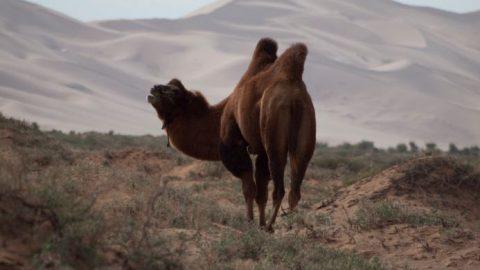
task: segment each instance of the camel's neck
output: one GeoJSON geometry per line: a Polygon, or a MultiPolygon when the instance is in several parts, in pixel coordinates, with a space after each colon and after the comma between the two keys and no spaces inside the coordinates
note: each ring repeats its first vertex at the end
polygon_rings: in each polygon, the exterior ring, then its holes
{"type": "Polygon", "coordinates": [[[166,129],[168,135],[171,143],[175,148],[188,155],[195,158],[205,160],[219,160],[218,146],[220,141],[220,119],[226,103],[226,99],[218,104],[213,106],[208,105],[205,110],[199,111],[192,111],[174,118],[173,120],[166,129]]]}

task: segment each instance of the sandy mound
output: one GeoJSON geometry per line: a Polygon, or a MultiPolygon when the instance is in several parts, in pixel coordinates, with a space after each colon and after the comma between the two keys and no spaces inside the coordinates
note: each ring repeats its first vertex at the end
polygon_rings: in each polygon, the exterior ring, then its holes
{"type": "Polygon", "coordinates": [[[479,178],[470,167],[451,159],[440,157],[427,157],[413,160],[386,170],[372,178],[368,178],[342,189],[331,199],[314,206],[316,210],[307,214],[307,218],[295,226],[284,227],[282,233],[303,229],[306,234],[312,234],[328,246],[348,250],[353,250],[368,257],[376,256],[389,263],[394,269],[407,265],[415,269],[438,269],[447,268],[478,269],[480,265],[480,238],[475,231],[480,213],[478,205],[479,178]]]}

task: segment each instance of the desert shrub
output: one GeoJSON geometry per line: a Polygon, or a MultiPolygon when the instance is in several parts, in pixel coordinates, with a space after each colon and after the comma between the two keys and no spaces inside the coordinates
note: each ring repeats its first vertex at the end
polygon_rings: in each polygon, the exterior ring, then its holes
{"type": "Polygon", "coordinates": [[[427,153],[434,153],[438,151],[437,145],[436,144],[432,142],[429,142],[425,144],[425,149],[427,153]]]}
{"type": "Polygon", "coordinates": [[[414,226],[425,226],[438,225],[447,228],[457,227],[459,224],[456,220],[451,217],[443,215],[437,212],[429,212],[414,210],[410,209],[408,206],[393,202],[387,201],[381,201],[374,203],[365,203],[355,212],[355,217],[352,221],[352,223],[357,229],[364,230],[379,228],[394,224],[408,224],[414,226]]]}
{"type": "Polygon", "coordinates": [[[40,130],[39,125],[35,122],[34,121],[31,125],[32,129],[36,130],[36,131],[40,130]]]}
{"type": "Polygon", "coordinates": [[[229,268],[236,259],[247,259],[255,261],[255,269],[373,269],[383,269],[382,265],[375,259],[370,262],[354,254],[340,251],[336,251],[325,248],[320,245],[313,240],[301,237],[291,235],[282,237],[276,237],[257,229],[253,228],[243,233],[231,232],[225,232],[218,241],[214,242],[209,251],[210,256],[214,258],[212,266],[222,265],[222,269],[229,268]]]}
{"type": "MultiPolygon", "coordinates": [[[[329,249],[316,245],[312,249],[305,257],[305,259],[308,263],[304,269],[325,269],[329,270],[340,269],[356,269],[375,270],[384,269],[384,268],[379,261],[378,258],[373,258],[370,262],[364,259],[357,255],[336,250],[329,249]]],[[[303,265],[300,262],[299,266],[303,265]]]]}
{"type": "Polygon", "coordinates": [[[480,147],[476,146],[473,146],[469,149],[471,149],[471,153],[476,157],[480,157],[480,147]]]}
{"type": "Polygon", "coordinates": [[[56,168],[39,177],[39,181],[35,185],[29,186],[29,196],[35,198],[36,204],[49,211],[51,216],[56,222],[52,223],[54,231],[50,238],[45,244],[41,252],[52,252],[60,255],[62,264],[71,265],[83,265],[89,269],[100,263],[99,249],[101,236],[104,232],[104,218],[102,213],[93,208],[95,201],[95,196],[86,196],[81,189],[82,181],[74,176],[76,168],[68,169],[56,168]]]}
{"type": "Polygon", "coordinates": [[[74,157],[74,153],[65,145],[58,141],[45,135],[38,127],[36,124],[30,124],[26,122],[4,117],[0,117],[0,130],[6,130],[8,135],[1,140],[6,140],[7,144],[2,141],[0,148],[2,155],[0,159],[6,159],[11,158],[7,155],[15,155],[19,157],[23,166],[23,171],[40,170],[44,167],[49,166],[54,163],[59,164],[72,164],[74,157]]]}
{"type": "Polygon", "coordinates": [[[44,137],[51,139],[76,150],[91,151],[110,151],[134,148],[163,153],[167,155],[171,158],[177,159],[179,165],[191,162],[192,159],[167,146],[167,136],[157,136],[147,135],[139,136],[115,134],[114,132],[105,133],[93,132],[78,133],[74,132],[65,133],[57,130],[42,133],[44,137]]]}
{"type": "Polygon", "coordinates": [[[29,181],[15,179],[16,175],[4,175],[12,182],[23,182],[18,185],[12,186],[2,185],[0,192],[0,200],[11,206],[1,217],[9,220],[2,226],[10,231],[25,230],[24,226],[32,226],[32,224],[47,224],[48,226],[34,226],[31,230],[38,235],[40,246],[34,257],[34,265],[42,269],[45,265],[72,266],[90,268],[101,264],[101,257],[99,251],[101,244],[101,237],[105,230],[103,213],[93,208],[95,201],[95,197],[82,194],[81,182],[76,178],[74,169],[59,167],[52,167],[33,175],[21,175],[29,181]],[[58,259],[52,261],[52,257],[58,259]]]}
{"type": "Polygon", "coordinates": [[[149,135],[141,136],[136,136],[115,134],[114,132],[106,133],[91,132],[81,133],[69,132],[71,133],[64,133],[60,131],[48,131],[46,134],[71,146],[78,149],[87,150],[115,150],[129,148],[143,148],[155,151],[173,152],[173,150],[167,148],[167,140],[165,136],[153,136],[149,135]]]}
{"type": "MultiPolygon", "coordinates": [[[[126,221],[124,220],[126,226],[121,226],[110,241],[116,246],[123,247],[121,251],[121,256],[123,263],[123,268],[134,269],[183,269],[182,256],[185,250],[184,245],[184,240],[180,238],[181,243],[179,248],[174,249],[174,240],[168,238],[163,236],[154,230],[159,225],[153,218],[149,217],[145,220],[141,218],[130,216],[126,221]]],[[[161,227],[157,229],[163,229],[161,227]]]]}
{"type": "Polygon", "coordinates": [[[419,150],[419,148],[415,142],[411,141],[410,143],[409,141],[409,148],[410,152],[415,153],[417,153],[419,150]]]}
{"type": "Polygon", "coordinates": [[[299,212],[293,212],[295,213],[291,213],[283,218],[284,226],[285,226],[290,229],[291,228],[295,225],[299,225],[301,226],[305,224],[306,223],[305,218],[303,214],[299,212]]]}
{"type": "Polygon", "coordinates": [[[312,166],[324,169],[332,170],[343,169],[353,173],[357,173],[369,166],[365,160],[359,159],[339,157],[319,157],[312,160],[312,166]]]}
{"type": "Polygon", "coordinates": [[[157,197],[154,206],[154,216],[162,221],[161,227],[166,227],[188,229],[207,229],[212,227],[212,224],[218,224],[231,227],[237,229],[244,229],[250,226],[245,219],[243,212],[231,211],[227,211],[219,207],[214,199],[196,195],[192,192],[195,188],[182,190],[171,188],[166,185],[160,193],[161,195],[157,197]]]}
{"type": "Polygon", "coordinates": [[[331,217],[328,215],[324,213],[320,213],[322,214],[315,215],[315,223],[318,224],[325,226],[330,226],[332,224],[331,217]]]}
{"type": "Polygon", "coordinates": [[[369,141],[362,141],[356,145],[357,148],[363,151],[369,151],[374,150],[376,149],[373,142],[369,141]]]}
{"type": "Polygon", "coordinates": [[[324,157],[321,157],[313,159],[311,165],[317,167],[331,170],[335,170],[338,168],[342,165],[344,161],[343,159],[335,158],[324,157]]]}
{"type": "Polygon", "coordinates": [[[227,170],[221,162],[215,162],[210,161],[206,162],[202,162],[201,164],[201,168],[197,171],[193,172],[190,172],[190,178],[220,178],[226,174],[228,174],[227,170]]]}
{"type": "Polygon", "coordinates": [[[394,147],[391,152],[376,148],[372,142],[364,141],[357,144],[350,144],[346,143],[338,146],[329,146],[326,144],[317,144],[314,154],[307,172],[307,176],[313,176],[321,178],[336,178],[340,177],[346,185],[352,184],[356,181],[375,174],[391,166],[405,161],[413,157],[414,153],[403,151],[398,151],[394,147]]]}
{"type": "Polygon", "coordinates": [[[408,151],[407,145],[402,143],[400,145],[399,143],[396,147],[396,151],[400,153],[404,153],[408,151]]]}
{"type": "MultiPolygon", "coordinates": [[[[451,149],[449,150],[456,151],[455,154],[460,155],[464,157],[471,157],[476,158],[480,157],[480,147],[478,146],[473,146],[469,147],[465,147],[462,149],[461,150],[457,148],[458,149],[451,149]]],[[[450,147],[452,147],[451,145],[450,147]]]]}
{"type": "Polygon", "coordinates": [[[417,159],[413,161],[405,171],[405,175],[401,184],[406,184],[411,187],[416,188],[422,188],[428,190],[450,191],[462,188],[466,190],[477,191],[480,189],[480,171],[472,163],[467,160],[449,157],[444,157],[440,156],[438,157],[417,159]]]}
{"type": "Polygon", "coordinates": [[[455,144],[451,143],[450,142],[449,147],[448,153],[451,154],[455,154],[453,155],[460,153],[459,149],[458,148],[455,144]]]}
{"type": "Polygon", "coordinates": [[[232,260],[232,258],[249,259],[258,260],[267,241],[268,241],[269,235],[257,229],[251,229],[246,231],[242,234],[232,233],[225,233],[221,236],[220,240],[213,245],[213,250],[219,262],[227,262],[232,260]]]}

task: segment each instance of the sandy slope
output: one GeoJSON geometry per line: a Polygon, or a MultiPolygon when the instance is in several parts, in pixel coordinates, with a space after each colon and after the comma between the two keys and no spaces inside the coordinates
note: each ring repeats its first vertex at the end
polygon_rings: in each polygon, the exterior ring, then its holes
{"type": "MultiPolygon", "coordinates": [[[[472,232],[479,214],[475,197],[477,191],[472,188],[464,187],[453,188],[447,182],[443,188],[440,180],[448,179],[453,180],[461,178],[447,162],[443,163],[442,158],[422,157],[390,168],[370,178],[367,178],[348,187],[341,188],[333,199],[316,205],[317,209],[313,215],[327,215],[332,218],[327,226],[323,226],[323,234],[325,244],[335,248],[353,250],[368,257],[377,256],[388,262],[391,269],[401,269],[408,265],[408,269],[478,269],[480,262],[479,235],[472,232]],[[412,213],[426,211],[441,212],[462,221],[460,225],[447,229],[442,225],[418,227],[388,221],[380,226],[364,230],[358,229],[354,221],[358,216],[358,211],[368,203],[385,201],[402,205],[412,213]],[[423,177],[418,177],[408,183],[406,174],[414,167],[433,166],[433,170],[425,178],[432,177],[440,182],[431,182],[422,186],[423,177]],[[443,164],[440,166],[431,164],[443,164]]],[[[313,225],[313,229],[318,229],[322,226],[317,225],[313,225]]]]}
{"type": "Polygon", "coordinates": [[[164,82],[174,76],[183,79],[188,87],[203,90],[212,101],[218,101],[230,92],[246,66],[254,44],[261,36],[272,36],[280,41],[282,50],[295,41],[307,42],[310,49],[305,78],[315,102],[318,116],[318,139],[334,143],[370,139],[383,146],[409,140],[420,142],[433,141],[444,144],[455,142],[461,145],[476,144],[480,141],[480,78],[480,41],[477,33],[480,13],[460,15],[424,8],[414,8],[383,0],[354,1],[350,0],[295,1],[247,0],[222,1],[179,20],[148,20],[99,22],[85,24],[31,4],[20,1],[7,0],[0,3],[0,111],[39,122],[52,128],[86,130],[114,130],[125,133],[159,133],[160,129],[154,114],[144,100],[145,91],[156,82],[164,82]]]}

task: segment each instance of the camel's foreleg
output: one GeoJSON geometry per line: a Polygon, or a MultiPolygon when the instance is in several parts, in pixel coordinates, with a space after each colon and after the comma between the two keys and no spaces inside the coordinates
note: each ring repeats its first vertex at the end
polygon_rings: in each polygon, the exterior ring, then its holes
{"type": "Polygon", "coordinates": [[[256,194],[256,186],[253,177],[253,169],[252,162],[248,154],[247,150],[245,146],[237,145],[229,145],[222,143],[220,145],[220,153],[221,159],[226,168],[235,176],[242,180],[242,188],[247,208],[247,217],[249,221],[253,221],[254,216],[253,209],[253,205],[256,194]]]}

